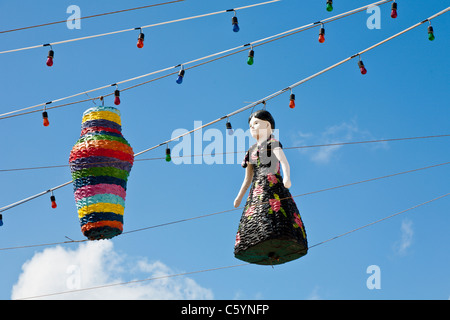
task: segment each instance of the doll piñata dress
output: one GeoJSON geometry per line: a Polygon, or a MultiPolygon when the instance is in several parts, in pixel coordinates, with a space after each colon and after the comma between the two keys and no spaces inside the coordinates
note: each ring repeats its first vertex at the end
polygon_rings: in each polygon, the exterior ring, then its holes
{"type": "Polygon", "coordinates": [[[278,158],[271,151],[277,147],[283,148],[281,143],[272,136],[259,146],[255,144],[248,150],[242,163],[243,168],[253,164],[253,175],[252,184],[240,221],[239,227],[237,232],[234,253],[236,258],[251,263],[265,265],[272,265],[281,264],[301,257],[307,254],[308,249],[306,232],[298,209],[288,189],[284,186],[282,177],[280,173],[280,164],[278,158]]]}

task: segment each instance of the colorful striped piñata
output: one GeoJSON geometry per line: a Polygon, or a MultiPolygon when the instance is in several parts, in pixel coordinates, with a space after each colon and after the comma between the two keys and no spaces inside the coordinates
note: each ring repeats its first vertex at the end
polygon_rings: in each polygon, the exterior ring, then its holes
{"type": "Polygon", "coordinates": [[[109,239],[123,232],[123,219],[125,203],[127,180],[134,161],[134,154],[131,147],[121,132],[121,126],[120,111],[113,107],[98,106],[86,110],[83,114],[80,137],[72,149],[69,161],[73,182],[75,199],[82,232],[89,240],[109,239]]]}

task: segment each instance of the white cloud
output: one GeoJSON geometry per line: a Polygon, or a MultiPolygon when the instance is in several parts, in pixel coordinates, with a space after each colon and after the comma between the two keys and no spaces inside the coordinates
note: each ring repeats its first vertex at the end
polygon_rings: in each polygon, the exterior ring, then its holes
{"type": "Polygon", "coordinates": [[[318,292],[319,291],[319,287],[317,286],[315,286],[313,290],[310,295],[309,294],[308,300],[321,300],[321,299],[318,292]]]}
{"type": "MultiPolygon", "coordinates": [[[[160,261],[149,262],[144,258],[133,258],[115,251],[112,242],[108,240],[84,242],[73,250],[59,246],[49,248],[37,253],[22,266],[22,271],[17,282],[12,289],[11,299],[18,299],[48,294],[130,281],[164,276],[177,273],[160,261]]],[[[212,291],[202,287],[193,280],[187,277],[173,277],[134,283],[126,285],[112,286],[99,289],[87,290],[65,294],[42,297],[44,299],[132,299],[213,299],[212,291]]]]}
{"type": "MultiPolygon", "coordinates": [[[[373,136],[369,131],[360,129],[354,119],[350,121],[328,127],[322,133],[315,135],[311,133],[297,132],[296,135],[294,144],[297,146],[306,145],[318,145],[339,143],[346,142],[368,140],[374,140],[373,136]]],[[[303,153],[308,155],[312,161],[321,164],[325,164],[330,162],[333,158],[337,156],[337,151],[343,147],[341,144],[336,146],[332,146],[309,148],[302,148],[298,150],[303,153]]],[[[387,148],[387,142],[379,142],[370,146],[375,149],[380,148],[387,148]]]]}
{"type": "Polygon", "coordinates": [[[412,225],[412,221],[407,219],[402,220],[401,229],[401,239],[394,244],[394,251],[399,255],[404,255],[407,253],[407,249],[412,245],[414,232],[412,225]]]}

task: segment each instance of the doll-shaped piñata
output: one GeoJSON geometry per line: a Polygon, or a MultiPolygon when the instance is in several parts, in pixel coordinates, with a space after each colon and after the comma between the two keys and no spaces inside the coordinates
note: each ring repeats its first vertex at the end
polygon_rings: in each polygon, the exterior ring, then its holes
{"type": "Polygon", "coordinates": [[[265,110],[260,110],[253,113],[249,118],[249,125],[252,137],[258,142],[249,148],[242,163],[242,167],[246,169],[244,181],[240,190],[234,202],[234,207],[238,207],[251,184],[250,190],[240,221],[236,237],[234,252],[236,258],[251,263],[265,265],[272,265],[281,264],[304,256],[308,249],[306,233],[298,208],[288,189],[291,185],[290,176],[290,168],[280,142],[274,139],[272,133],[275,128],[275,123],[271,114],[265,110]],[[280,175],[280,164],[283,172],[284,178],[280,175]]]}

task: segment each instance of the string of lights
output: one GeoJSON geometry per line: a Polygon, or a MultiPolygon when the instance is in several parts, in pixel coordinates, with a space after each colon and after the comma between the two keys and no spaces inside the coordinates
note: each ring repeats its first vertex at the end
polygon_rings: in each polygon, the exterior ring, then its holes
{"type": "MultiPolygon", "coordinates": [[[[220,121],[225,120],[229,123],[229,118],[235,115],[243,112],[249,109],[253,109],[257,105],[262,104],[266,107],[266,102],[290,90],[300,85],[349,61],[356,57],[360,57],[362,54],[374,49],[379,46],[387,42],[392,40],[405,33],[449,11],[450,7],[447,8],[412,26],[365,49],[347,58],[308,77],[270,95],[217,119],[186,132],[178,136],[158,144],[135,154],[135,157],[139,156],[145,153],[162,146],[166,146],[166,161],[170,161],[171,158],[170,151],[168,144],[192,133],[212,125],[220,121]]],[[[20,201],[3,208],[0,211],[1,212],[36,198],[43,195],[54,191],[71,183],[73,181],[69,181],[65,183],[36,195],[20,201]]],[[[227,125],[227,129],[232,127],[227,125]]],[[[359,62],[357,66],[360,66],[359,62]]]]}
{"type": "MultiPolygon", "coordinates": [[[[125,9],[107,12],[75,18],[73,20],[78,21],[76,20],[81,20],[100,17],[108,15],[138,10],[170,4],[181,2],[186,0],[175,0],[171,1],[143,6],[125,9]]],[[[57,24],[66,23],[68,20],[58,20],[60,21],[55,21],[41,24],[23,27],[12,29],[0,31],[0,34],[13,32],[36,28],[53,25],[57,24]]]]}
{"type": "MultiPolygon", "coordinates": [[[[90,99],[86,99],[79,101],[58,106],[48,107],[51,104],[105,89],[116,87],[114,92],[115,97],[119,97],[121,92],[176,74],[178,74],[177,83],[181,84],[187,70],[201,66],[206,63],[212,62],[247,50],[250,47],[249,55],[251,55],[247,61],[253,64],[254,58],[254,48],[285,38],[324,24],[333,22],[363,11],[372,6],[378,6],[393,0],[382,0],[335,16],[298,27],[276,34],[238,46],[189,61],[178,64],[148,73],[92,89],[42,103],[0,114],[0,120],[10,118],[17,115],[29,114],[31,112],[23,112],[25,111],[38,108],[43,107],[47,110],[64,106],[67,106],[91,100],[101,99],[97,97],[90,99]],[[181,68],[178,72],[170,74],[133,86],[119,90],[117,86],[130,82],[175,69],[181,68]],[[190,65],[208,59],[213,59],[190,67],[185,67],[190,65]]],[[[114,94],[110,93],[100,97],[106,97],[114,94]]],[[[120,100],[115,99],[115,103],[120,103],[120,100]]]]}
{"type": "MultiPolygon", "coordinates": [[[[196,274],[208,272],[228,269],[250,265],[252,263],[244,263],[240,264],[218,267],[193,271],[154,277],[148,278],[108,284],[103,285],[70,290],[58,292],[50,293],[27,297],[19,298],[18,300],[34,299],[39,298],[86,291],[91,290],[95,290],[109,287],[120,286],[139,283],[156,280],[196,274]]],[[[422,203],[413,206],[380,219],[361,226],[317,243],[308,247],[308,249],[314,248],[329,242],[336,240],[340,238],[369,227],[387,220],[402,214],[406,213],[423,206],[444,198],[450,195],[450,193],[447,193],[422,203]]]]}
{"type": "MultiPolygon", "coordinates": [[[[51,48],[56,45],[74,42],[84,40],[107,36],[121,33],[139,30],[142,32],[143,29],[164,25],[179,22],[196,19],[219,14],[230,12],[235,12],[241,10],[272,3],[282,1],[280,0],[272,0],[270,1],[264,2],[232,9],[223,10],[215,12],[188,17],[183,18],[174,20],[151,24],[138,27],[131,28],[120,30],[99,34],[76,38],[66,40],[58,41],[37,45],[2,51],[0,51],[0,54],[4,54],[9,53],[22,51],[50,46],[51,48]]],[[[53,64],[49,65],[47,60],[47,66],[52,66],[53,64]]],[[[142,40],[141,44],[143,44],[143,37],[142,40]]]]}

